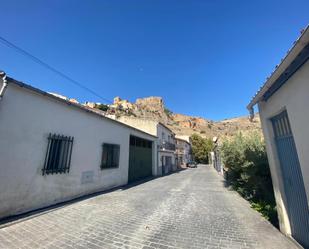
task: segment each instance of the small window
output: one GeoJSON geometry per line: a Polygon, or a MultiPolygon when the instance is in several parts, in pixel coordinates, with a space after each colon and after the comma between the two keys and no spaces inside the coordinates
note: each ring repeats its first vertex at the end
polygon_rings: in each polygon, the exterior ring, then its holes
{"type": "Polygon", "coordinates": [[[102,158],[101,169],[111,168],[115,168],[119,167],[119,161],[120,149],[120,145],[110,144],[108,144],[104,143],[103,146],[102,158]]]}
{"type": "Polygon", "coordinates": [[[52,134],[50,133],[48,137],[48,144],[43,171],[43,175],[48,174],[69,173],[71,158],[73,142],[74,137],[52,134]]]}

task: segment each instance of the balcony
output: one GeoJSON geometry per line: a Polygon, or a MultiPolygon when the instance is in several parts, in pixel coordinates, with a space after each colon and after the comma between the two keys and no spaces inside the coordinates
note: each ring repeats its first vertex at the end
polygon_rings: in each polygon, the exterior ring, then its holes
{"type": "Polygon", "coordinates": [[[182,148],[177,148],[176,146],[176,153],[179,154],[184,154],[185,152],[186,151],[182,148]]]}
{"type": "Polygon", "coordinates": [[[160,144],[159,148],[162,150],[166,150],[175,151],[176,147],[174,143],[172,143],[164,141],[160,144]]]}

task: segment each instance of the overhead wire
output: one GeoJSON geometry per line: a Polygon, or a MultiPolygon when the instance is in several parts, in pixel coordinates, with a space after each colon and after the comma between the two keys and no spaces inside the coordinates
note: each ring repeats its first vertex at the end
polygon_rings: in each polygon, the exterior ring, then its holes
{"type": "Polygon", "coordinates": [[[56,74],[60,76],[73,84],[88,92],[106,102],[112,103],[112,101],[104,97],[97,93],[93,90],[86,86],[69,76],[52,66],[35,56],[23,49],[1,36],[0,37],[0,42],[8,47],[13,49],[17,52],[30,59],[36,63],[46,68],[56,74]]]}

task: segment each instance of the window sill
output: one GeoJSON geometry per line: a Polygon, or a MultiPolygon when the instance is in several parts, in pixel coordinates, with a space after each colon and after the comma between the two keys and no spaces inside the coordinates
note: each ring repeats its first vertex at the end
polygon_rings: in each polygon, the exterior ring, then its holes
{"type": "Polygon", "coordinates": [[[119,169],[119,166],[115,167],[101,167],[99,168],[103,171],[104,170],[115,169],[119,169]]]}

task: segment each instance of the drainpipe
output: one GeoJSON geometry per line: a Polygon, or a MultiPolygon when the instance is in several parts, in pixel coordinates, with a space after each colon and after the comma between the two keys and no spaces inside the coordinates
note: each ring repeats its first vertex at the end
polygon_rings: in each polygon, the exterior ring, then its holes
{"type": "Polygon", "coordinates": [[[157,149],[157,153],[156,158],[157,156],[157,163],[156,161],[157,165],[156,164],[157,171],[157,176],[160,176],[159,167],[159,162],[160,164],[159,159],[159,145],[156,144],[157,149]]]}
{"type": "Polygon", "coordinates": [[[252,122],[254,118],[254,109],[251,105],[249,108],[248,106],[248,110],[250,115],[249,116],[249,120],[252,122]]]}
{"type": "Polygon", "coordinates": [[[5,72],[1,71],[0,72],[0,78],[2,79],[3,83],[2,88],[0,90],[0,101],[1,101],[3,97],[8,84],[6,79],[6,75],[5,72]]]}

